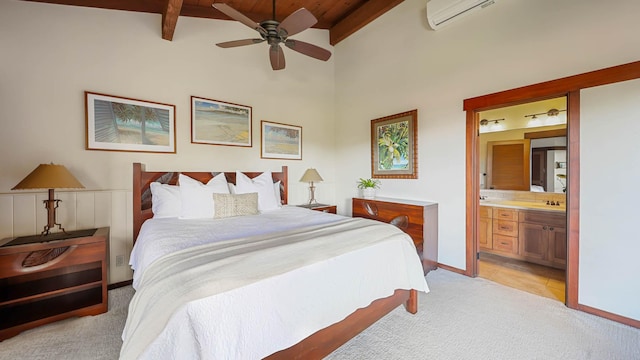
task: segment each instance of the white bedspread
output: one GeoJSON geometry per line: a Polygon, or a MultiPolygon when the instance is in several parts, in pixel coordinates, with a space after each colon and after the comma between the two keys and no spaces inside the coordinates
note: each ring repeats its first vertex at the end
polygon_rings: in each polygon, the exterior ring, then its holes
{"type": "Polygon", "coordinates": [[[187,248],[204,244],[273,232],[283,231],[306,226],[325,224],[337,221],[344,217],[322,212],[314,211],[295,206],[283,206],[281,209],[267,212],[259,215],[234,217],[218,219],[184,219],[172,218],[148,219],[142,226],[130,257],[130,265],[134,271],[133,280],[133,288],[138,289],[138,278],[151,263],[162,256],[182,250],[187,248]]]}
{"type": "MultiPolygon", "coordinates": [[[[428,290],[412,239],[395,227],[369,220],[344,218],[316,212],[302,211],[303,216],[316,218],[307,222],[326,223],[298,229],[289,225],[280,231],[269,235],[262,234],[226,241],[219,239],[212,244],[186,248],[171,255],[160,255],[146,265],[146,269],[137,278],[137,291],[131,303],[123,337],[122,359],[259,359],[297,343],[316,331],[341,320],[358,308],[367,306],[375,299],[392,295],[395,289],[428,290]]],[[[145,234],[154,233],[157,224],[168,223],[164,221],[145,222],[145,234]]],[[[179,235],[186,230],[184,226],[172,232],[173,242],[183,242],[179,235]]]]}

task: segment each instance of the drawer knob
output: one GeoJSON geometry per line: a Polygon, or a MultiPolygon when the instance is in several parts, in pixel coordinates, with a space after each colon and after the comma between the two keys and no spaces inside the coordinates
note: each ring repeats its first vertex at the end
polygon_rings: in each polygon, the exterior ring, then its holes
{"type": "Polygon", "coordinates": [[[407,229],[409,225],[409,221],[408,216],[404,215],[401,215],[394,218],[389,223],[401,229],[407,229]]]}

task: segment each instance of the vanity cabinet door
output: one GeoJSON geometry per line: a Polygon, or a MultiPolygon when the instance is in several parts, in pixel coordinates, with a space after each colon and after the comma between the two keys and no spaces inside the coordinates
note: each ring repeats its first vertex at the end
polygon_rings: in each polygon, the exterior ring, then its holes
{"type": "Polygon", "coordinates": [[[482,249],[493,249],[493,241],[492,222],[492,218],[480,218],[479,225],[479,247],[482,249]]]}
{"type": "Polygon", "coordinates": [[[567,239],[566,228],[564,227],[551,226],[549,230],[549,248],[548,257],[550,261],[562,268],[566,268],[567,258],[567,239]]]}
{"type": "Polygon", "coordinates": [[[492,212],[492,208],[487,206],[480,206],[479,232],[479,245],[480,249],[489,250],[493,249],[493,235],[492,212]]]}
{"type": "Polygon", "coordinates": [[[532,259],[541,260],[546,260],[548,252],[548,239],[547,226],[542,224],[520,223],[519,227],[520,239],[519,255],[532,259]]]}

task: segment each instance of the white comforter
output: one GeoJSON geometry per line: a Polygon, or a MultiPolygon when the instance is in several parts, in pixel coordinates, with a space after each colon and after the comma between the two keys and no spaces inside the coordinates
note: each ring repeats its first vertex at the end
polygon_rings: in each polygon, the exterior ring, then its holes
{"type": "MultiPolygon", "coordinates": [[[[157,220],[146,223],[138,241],[147,242],[147,234],[162,234],[159,243],[161,248],[177,247],[185,249],[170,255],[161,255],[164,251],[155,252],[153,260],[146,260],[138,253],[132,262],[147,269],[137,276],[137,291],[131,303],[123,337],[124,342],[121,354],[122,359],[259,359],[299,342],[316,331],[343,319],[356,309],[369,305],[375,299],[390,296],[395,289],[413,289],[428,291],[413,243],[409,237],[394,227],[364,219],[352,219],[300,209],[285,209],[285,213],[296,212],[299,218],[280,223],[275,234],[265,234],[264,225],[251,228],[249,237],[233,240],[225,229],[221,231],[203,230],[208,227],[194,222],[195,235],[191,230],[192,226],[183,226],[168,233],[164,225],[180,220],[157,220]],[[183,232],[200,242],[203,233],[223,234],[213,244],[190,247],[184,244],[183,232]],[[300,222],[326,224],[308,226],[298,229],[300,222]],[[156,233],[156,224],[163,231],[156,233]]],[[[259,219],[274,225],[280,213],[258,215],[259,219]]],[[[247,220],[232,218],[240,222],[247,220]]]]}

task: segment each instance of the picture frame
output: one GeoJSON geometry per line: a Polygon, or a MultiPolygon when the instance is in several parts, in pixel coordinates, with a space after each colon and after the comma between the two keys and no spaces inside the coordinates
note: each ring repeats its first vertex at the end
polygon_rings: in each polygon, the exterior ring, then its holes
{"type": "Polygon", "coordinates": [[[290,125],[262,120],[261,123],[261,158],[272,159],[277,159],[302,160],[302,126],[290,125]]]}
{"type": "Polygon", "coordinates": [[[227,102],[195,96],[191,96],[191,142],[198,144],[220,145],[231,146],[252,147],[252,107],[244,105],[227,102]]]}
{"type": "Polygon", "coordinates": [[[176,153],[176,132],[175,115],[176,109],[175,105],[85,91],[86,146],[86,150],[97,150],[139,152],[176,153]]]}
{"type": "Polygon", "coordinates": [[[417,109],[400,113],[376,119],[371,121],[371,173],[372,178],[418,179],[417,162],[418,153],[417,148],[417,109]]]}

